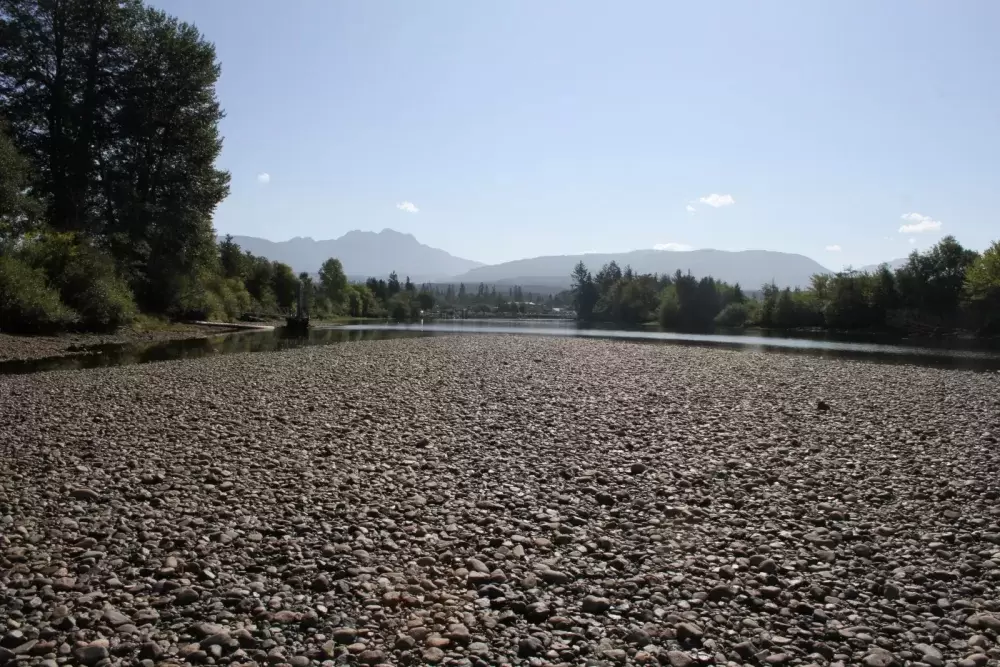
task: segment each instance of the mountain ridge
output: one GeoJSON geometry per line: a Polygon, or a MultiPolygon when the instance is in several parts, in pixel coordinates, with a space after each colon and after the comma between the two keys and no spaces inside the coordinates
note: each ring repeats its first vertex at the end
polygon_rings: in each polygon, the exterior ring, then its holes
{"type": "Polygon", "coordinates": [[[272,241],[257,237],[233,235],[233,240],[243,249],[264,257],[290,265],[296,273],[301,272],[316,273],[324,261],[332,257],[340,259],[347,276],[386,276],[394,270],[402,277],[409,276],[415,281],[427,281],[445,278],[483,265],[482,263],[454,256],[445,251],[420,243],[414,235],[386,228],[378,232],[352,230],[335,239],[316,240],[311,237],[295,237],[286,241],[272,241]]]}
{"type": "Polygon", "coordinates": [[[529,280],[536,285],[543,280],[554,287],[569,285],[571,271],[580,260],[595,274],[605,264],[614,261],[623,269],[628,266],[638,273],[674,274],[677,270],[699,277],[709,276],[730,283],[738,283],[751,290],[773,281],[780,287],[807,287],[813,274],[832,272],[814,260],[803,255],[763,250],[728,251],[711,249],[680,251],[643,249],[620,253],[591,253],[572,255],[549,255],[478,267],[455,277],[452,281],[497,283],[504,284],[514,280],[529,280]]]}
{"type": "Polygon", "coordinates": [[[316,240],[311,237],[297,237],[278,242],[251,236],[233,236],[233,240],[243,248],[257,255],[288,264],[297,272],[317,273],[323,261],[331,257],[340,259],[347,275],[354,279],[386,276],[394,270],[401,278],[408,276],[415,282],[513,284],[546,285],[553,289],[564,289],[570,286],[570,275],[578,261],[583,261],[594,274],[606,263],[615,260],[623,270],[628,265],[638,273],[674,274],[677,270],[699,277],[711,276],[729,283],[739,283],[746,289],[755,289],[772,281],[780,287],[807,287],[814,273],[834,273],[811,258],[798,254],[764,250],[729,251],[710,249],[683,251],[642,249],[625,252],[552,255],[525,258],[491,265],[454,256],[445,251],[420,243],[414,235],[386,228],[378,232],[352,230],[335,239],[316,240]]]}

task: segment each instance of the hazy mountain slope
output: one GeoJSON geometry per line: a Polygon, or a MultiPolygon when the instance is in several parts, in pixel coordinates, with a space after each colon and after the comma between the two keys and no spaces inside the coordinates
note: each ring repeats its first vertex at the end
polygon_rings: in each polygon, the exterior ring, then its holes
{"type": "Polygon", "coordinates": [[[613,260],[623,269],[629,264],[637,273],[673,273],[677,270],[700,277],[709,276],[731,283],[738,283],[748,289],[756,289],[772,280],[780,287],[807,287],[813,274],[831,272],[810,258],[796,254],[757,250],[734,252],[707,249],[684,252],[652,250],[640,250],[624,253],[549,256],[531,258],[476,268],[452,278],[452,282],[509,284],[518,283],[544,284],[556,287],[568,287],[571,280],[570,275],[577,262],[583,261],[594,274],[605,264],[613,260]]]}
{"type": "MultiPolygon", "coordinates": [[[[884,262],[889,265],[892,270],[897,270],[907,264],[909,258],[900,258],[884,262]]],[[[867,272],[871,273],[874,272],[880,268],[879,263],[874,265],[866,265],[856,269],[858,272],[867,272]]]]}
{"type": "Polygon", "coordinates": [[[288,264],[297,272],[316,273],[326,258],[337,257],[342,263],[348,276],[385,276],[395,270],[402,280],[407,275],[414,280],[433,280],[448,277],[481,266],[481,263],[456,257],[444,251],[419,243],[413,235],[385,229],[380,232],[352,231],[337,239],[325,240],[297,237],[288,241],[276,242],[254,237],[234,236],[234,241],[253,254],[288,264]]]}

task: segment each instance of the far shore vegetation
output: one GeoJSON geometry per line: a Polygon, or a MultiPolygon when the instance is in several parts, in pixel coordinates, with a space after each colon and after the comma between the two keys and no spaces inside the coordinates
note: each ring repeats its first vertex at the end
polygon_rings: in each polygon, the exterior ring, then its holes
{"type": "Polygon", "coordinates": [[[611,262],[594,274],[581,262],[573,273],[572,305],[580,321],[638,324],[653,321],[668,329],[707,330],[716,327],[740,328],[746,326],[780,329],[802,329],[859,330],[927,334],[964,331],[985,335],[1000,335],[1000,242],[995,242],[982,254],[962,247],[954,237],[947,236],[925,252],[912,252],[904,266],[894,270],[885,264],[873,272],[845,271],[814,276],[808,289],[781,289],[772,283],[761,286],[749,297],[740,286],[678,272],[672,276],[638,275],[611,262]]]}

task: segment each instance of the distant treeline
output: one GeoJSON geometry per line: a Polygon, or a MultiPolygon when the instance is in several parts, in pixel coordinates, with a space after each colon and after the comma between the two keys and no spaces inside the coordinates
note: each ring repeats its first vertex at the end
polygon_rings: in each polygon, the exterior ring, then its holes
{"type": "Polygon", "coordinates": [[[658,321],[662,327],[703,330],[716,326],[732,327],[755,326],[778,328],[824,328],[840,330],[890,330],[928,333],[962,329],[985,334],[1000,334],[1000,243],[995,242],[982,254],[964,248],[950,235],[925,252],[912,252],[905,265],[894,271],[887,264],[872,272],[847,271],[813,276],[809,289],[779,289],[774,283],[762,286],[759,298],[747,298],[739,284],[733,285],[707,277],[697,278],[677,272],[674,276],[640,275],[610,262],[594,276],[582,262],[574,270],[571,302],[579,320],[634,324],[658,321]]]}

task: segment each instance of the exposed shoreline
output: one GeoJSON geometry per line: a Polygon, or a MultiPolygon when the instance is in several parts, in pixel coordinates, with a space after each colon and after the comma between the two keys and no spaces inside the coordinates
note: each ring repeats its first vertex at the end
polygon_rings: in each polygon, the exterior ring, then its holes
{"type": "Polygon", "coordinates": [[[989,666],[1000,660],[1000,375],[696,347],[639,345],[607,340],[478,335],[357,342],[347,345],[0,378],[0,457],[6,469],[0,479],[0,626],[15,620],[33,664],[65,643],[73,662],[117,661],[320,664],[328,660],[367,664],[585,664],[901,665],[906,662],[989,666]]]}
{"type": "Polygon", "coordinates": [[[198,324],[172,323],[149,330],[140,330],[126,329],[110,334],[84,333],[66,333],[51,335],[25,335],[4,333],[0,332],[0,361],[27,360],[78,354],[98,346],[132,344],[147,344],[167,341],[209,337],[226,333],[251,329],[239,324],[213,323],[198,324]]]}

